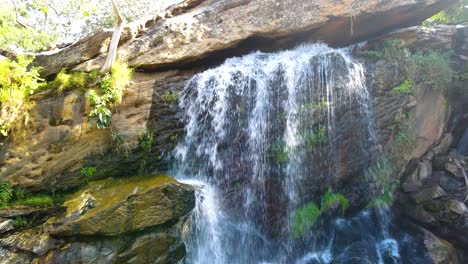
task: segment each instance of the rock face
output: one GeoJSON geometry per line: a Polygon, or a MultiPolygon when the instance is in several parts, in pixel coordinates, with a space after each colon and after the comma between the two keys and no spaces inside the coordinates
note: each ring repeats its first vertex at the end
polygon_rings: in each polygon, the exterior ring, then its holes
{"type": "Polygon", "coordinates": [[[67,209],[66,214],[61,218],[55,220],[52,224],[51,234],[59,236],[93,235],[114,236],[131,232],[140,231],[147,228],[166,223],[174,219],[178,219],[187,214],[194,206],[194,192],[187,186],[183,186],[173,179],[165,176],[148,177],[144,176],[140,176],[114,180],[112,179],[94,182],[87,188],[77,193],[64,204],[67,209]]]}
{"type": "MultiPolygon", "coordinates": [[[[349,44],[403,26],[414,25],[456,1],[425,0],[421,1],[400,0],[396,1],[344,1],[276,0],[206,0],[204,1],[187,1],[185,9],[176,8],[164,18],[160,16],[151,20],[131,24],[121,39],[118,57],[135,67],[148,68],[172,67],[183,63],[192,62],[216,53],[235,47],[241,43],[250,46],[249,50],[268,47],[272,49],[284,48],[289,45],[294,45],[301,41],[321,41],[338,45],[349,44]]],[[[51,55],[40,56],[34,65],[42,66],[45,70],[41,73],[45,76],[58,72],[63,67],[70,68],[73,64],[77,65],[76,70],[88,70],[101,66],[106,54],[97,55],[101,52],[100,43],[108,41],[108,37],[104,32],[51,55]],[[85,58],[98,56],[88,62],[85,58]],[[99,45],[91,44],[99,39],[99,45]]],[[[241,49],[237,47],[237,55],[241,49]]],[[[221,53],[216,57],[224,57],[221,53]]]]}
{"type": "Polygon", "coordinates": [[[167,176],[161,175],[115,179],[110,179],[94,182],[79,192],[75,194],[64,204],[66,211],[60,215],[51,218],[45,223],[37,227],[9,234],[0,239],[0,257],[4,263],[47,263],[175,263],[185,256],[185,247],[181,239],[182,226],[185,222],[186,216],[194,207],[195,199],[194,190],[189,186],[182,184],[167,176]]]}

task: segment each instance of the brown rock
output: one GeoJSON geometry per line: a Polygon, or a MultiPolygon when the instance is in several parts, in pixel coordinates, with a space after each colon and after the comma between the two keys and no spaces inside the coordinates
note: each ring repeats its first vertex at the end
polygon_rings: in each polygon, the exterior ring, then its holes
{"type": "Polygon", "coordinates": [[[50,232],[55,235],[63,236],[82,235],[98,235],[111,236],[138,231],[177,220],[188,213],[194,206],[195,198],[193,189],[167,176],[159,175],[157,176],[139,176],[117,179],[109,179],[91,183],[88,187],[77,193],[63,204],[67,207],[66,213],[62,216],[52,219],[48,223],[52,225],[50,232]]]}
{"type": "Polygon", "coordinates": [[[432,260],[434,264],[455,264],[460,263],[458,259],[456,251],[452,244],[444,240],[439,238],[430,232],[426,230],[421,228],[424,234],[424,243],[429,254],[429,256],[432,260]]]}
{"type": "MultiPolygon", "coordinates": [[[[316,1],[304,0],[290,0],[222,1],[209,0],[205,1],[196,1],[192,8],[185,9],[155,23],[151,20],[152,27],[134,35],[138,37],[121,44],[118,55],[121,60],[127,61],[131,66],[143,68],[155,68],[168,67],[198,60],[216,52],[223,51],[234,47],[242,42],[267,44],[274,49],[283,48],[288,45],[295,45],[299,41],[315,41],[319,40],[338,45],[349,44],[377,34],[394,29],[402,25],[414,25],[451,4],[455,1],[426,0],[417,2],[405,0],[383,2],[378,0],[351,2],[316,1]]],[[[44,75],[52,74],[64,67],[69,67],[82,61],[80,53],[74,46],[60,51],[64,54],[69,53],[73,59],[55,55],[55,64],[52,68],[46,54],[35,65],[43,66],[47,70],[44,75]],[[61,59],[67,63],[60,63],[61,59]]],[[[98,57],[79,65],[75,70],[88,70],[100,67],[106,54],[102,54],[98,57]]]]}

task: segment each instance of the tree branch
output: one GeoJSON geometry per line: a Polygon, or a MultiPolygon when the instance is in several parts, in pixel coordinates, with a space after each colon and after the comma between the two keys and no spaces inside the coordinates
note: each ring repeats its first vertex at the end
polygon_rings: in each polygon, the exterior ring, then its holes
{"type": "Polygon", "coordinates": [[[115,0],[111,0],[116,22],[110,45],[109,44],[109,49],[107,57],[105,62],[100,71],[102,73],[104,73],[109,72],[116,58],[118,45],[120,38],[125,22],[116,3],[115,4],[115,0]]]}

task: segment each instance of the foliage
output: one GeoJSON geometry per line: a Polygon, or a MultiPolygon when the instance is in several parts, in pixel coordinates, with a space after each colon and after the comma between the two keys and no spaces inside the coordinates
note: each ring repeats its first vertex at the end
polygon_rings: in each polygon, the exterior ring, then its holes
{"type": "Polygon", "coordinates": [[[24,229],[29,228],[33,225],[33,221],[32,220],[25,217],[19,216],[21,217],[18,217],[14,218],[13,222],[13,226],[18,229],[24,229]]]}
{"type": "Polygon", "coordinates": [[[26,189],[20,186],[21,187],[18,187],[14,188],[14,199],[17,200],[25,200],[30,197],[31,197],[31,193],[26,189]]]}
{"type": "Polygon", "coordinates": [[[430,86],[431,88],[440,90],[448,87],[454,75],[453,71],[450,66],[450,58],[451,54],[446,52],[436,51],[428,51],[424,53],[420,52],[411,55],[411,60],[414,68],[413,79],[419,78],[424,83],[430,86]]]}
{"type": "Polygon", "coordinates": [[[111,138],[116,152],[119,153],[123,151],[126,157],[128,157],[130,151],[125,139],[124,135],[121,134],[114,131],[112,131],[111,134],[111,138]]]}
{"type": "Polygon", "coordinates": [[[85,177],[85,181],[88,182],[90,182],[92,179],[97,170],[95,167],[91,167],[86,166],[82,167],[81,172],[80,170],[81,176],[85,177]]]}
{"type": "Polygon", "coordinates": [[[318,128],[310,131],[308,131],[302,135],[303,138],[306,145],[307,152],[311,152],[315,151],[316,147],[321,144],[323,144],[326,140],[326,130],[325,126],[319,126],[318,128]]]}
{"type": "Polygon", "coordinates": [[[28,70],[27,65],[33,60],[23,55],[19,55],[16,60],[4,59],[0,59],[0,100],[1,106],[0,127],[0,132],[3,136],[7,136],[13,130],[14,137],[16,132],[17,137],[13,139],[20,139],[21,133],[25,131],[24,127],[28,121],[28,113],[30,106],[28,102],[28,96],[34,93],[34,92],[39,86],[38,82],[40,81],[38,70],[40,68],[34,67],[28,70]]]}
{"type": "Polygon", "coordinates": [[[423,26],[430,26],[438,24],[455,24],[464,23],[468,22],[468,0],[459,0],[456,4],[447,9],[440,12],[434,15],[430,18],[423,22],[423,26]]]}
{"type": "MultiPolygon", "coordinates": [[[[7,47],[14,49],[23,48],[27,51],[35,51],[42,50],[56,40],[62,43],[73,42],[79,38],[95,32],[100,29],[112,27],[114,22],[114,16],[112,8],[109,1],[99,1],[87,0],[73,1],[51,0],[23,0],[19,1],[13,0],[0,2],[0,48],[7,47]],[[17,11],[15,17],[15,6],[17,11]]],[[[181,0],[160,0],[156,1],[146,0],[134,0],[130,2],[122,0],[116,0],[125,19],[130,22],[149,14],[157,13],[164,10],[167,6],[181,2],[181,0]]]]}
{"type": "Polygon", "coordinates": [[[404,82],[397,86],[392,89],[392,92],[397,93],[409,94],[413,91],[412,90],[413,85],[411,80],[407,79],[404,82]]]}
{"type": "Polygon", "coordinates": [[[5,181],[1,183],[0,188],[0,207],[6,206],[9,203],[13,196],[13,189],[10,184],[9,182],[5,181]]]}
{"type": "Polygon", "coordinates": [[[139,136],[138,142],[140,147],[145,151],[148,153],[151,152],[152,146],[152,144],[154,140],[154,133],[151,129],[147,131],[140,131],[138,136],[139,136]]]}
{"type": "Polygon", "coordinates": [[[165,91],[163,95],[162,96],[162,100],[167,104],[173,104],[177,102],[178,100],[178,94],[174,92],[170,91],[165,91]]]}
{"type": "Polygon", "coordinates": [[[343,195],[338,193],[334,193],[331,188],[328,188],[324,195],[322,196],[321,200],[320,209],[314,202],[310,202],[294,210],[292,214],[291,232],[293,237],[296,238],[300,237],[312,227],[323,213],[332,206],[339,205],[342,210],[342,214],[349,206],[349,201],[343,195]]]}
{"type": "Polygon", "coordinates": [[[364,51],[363,54],[365,56],[378,59],[384,59],[390,62],[395,63],[399,65],[407,65],[409,60],[410,54],[409,50],[405,48],[405,42],[399,39],[386,39],[383,43],[379,44],[372,50],[364,51]]]}
{"type": "Polygon", "coordinates": [[[87,87],[91,85],[95,79],[93,79],[91,74],[89,74],[82,72],[77,72],[67,73],[66,69],[62,69],[56,76],[53,81],[43,83],[39,88],[40,91],[49,90],[55,90],[61,93],[66,90],[79,89],[83,90],[87,87]]]}
{"type": "Polygon", "coordinates": [[[100,93],[98,94],[95,90],[91,90],[89,94],[89,101],[92,108],[88,116],[92,118],[97,118],[97,127],[100,129],[109,127],[111,123],[112,117],[111,109],[121,103],[124,88],[128,85],[132,74],[132,71],[126,64],[114,63],[110,74],[106,74],[99,80],[98,84],[100,93]]]}
{"type": "Polygon", "coordinates": [[[54,41],[55,37],[51,35],[41,31],[36,30],[32,28],[24,27],[18,24],[15,19],[15,13],[13,7],[1,6],[0,4],[0,48],[9,51],[38,51],[46,49],[50,42],[54,41]]]}
{"type": "Polygon", "coordinates": [[[321,212],[323,212],[328,209],[328,208],[337,204],[341,207],[343,213],[349,206],[349,201],[341,194],[337,193],[333,193],[332,189],[328,188],[326,192],[322,197],[321,202],[321,212]]]}

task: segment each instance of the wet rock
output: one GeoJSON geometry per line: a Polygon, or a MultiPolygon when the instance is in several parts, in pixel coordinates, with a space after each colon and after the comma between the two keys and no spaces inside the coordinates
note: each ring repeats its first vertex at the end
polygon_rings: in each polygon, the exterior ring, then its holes
{"type": "Polygon", "coordinates": [[[460,263],[458,259],[456,251],[452,244],[444,240],[439,238],[430,232],[422,228],[424,235],[424,243],[426,247],[428,254],[432,260],[436,264],[456,264],[460,263]]]}
{"type": "Polygon", "coordinates": [[[442,188],[447,191],[452,192],[460,191],[465,185],[464,181],[462,179],[456,178],[445,172],[437,172],[440,174],[439,183],[442,188]]]}
{"type": "Polygon", "coordinates": [[[56,215],[56,214],[64,212],[65,208],[60,206],[52,206],[50,207],[16,207],[9,209],[0,209],[0,217],[9,218],[33,216],[49,216],[56,215]]]}
{"type": "Polygon", "coordinates": [[[13,220],[9,219],[0,218],[0,234],[7,232],[14,229],[14,227],[13,220]]]}
{"type": "Polygon", "coordinates": [[[167,176],[161,175],[144,176],[116,179],[110,179],[91,183],[88,187],[82,190],[69,199],[64,205],[67,209],[65,214],[49,221],[52,226],[50,232],[55,235],[63,236],[82,235],[102,235],[109,236],[138,231],[177,220],[188,213],[194,206],[195,200],[194,191],[190,186],[182,184],[167,176]]]}
{"type": "Polygon", "coordinates": [[[2,263],[9,264],[24,264],[31,263],[32,257],[27,254],[19,252],[14,252],[0,247],[0,259],[2,263]]]}
{"type": "Polygon", "coordinates": [[[416,203],[421,203],[432,199],[436,199],[441,197],[446,196],[446,194],[444,190],[438,185],[432,187],[426,188],[414,194],[412,194],[412,197],[416,203]]]}
{"type": "Polygon", "coordinates": [[[50,250],[56,248],[60,245],[60,241],[51,237],[42,227],[37,229],[30,229],[13,234],[5,238],[0,238],[0,245],[4,247],[10,247],[24,251],[27,251],[35,254],[39,256],[46,254],[50,250]]]}
{"type": "Polygon", "coordinates": [[[464,168],[463,168],[461,160],[455,157],[451,157],[447,163],[445,165],[445,169],[453,175],[457,177],[462,179],[465,178],[464,173],[464,168]]]}
{"type": "Polygon", "coordinates": [[[452,199],[447,202],[447,206],[448,210],[459,215],[461,215],[468,214],[468,210],[465,204],[459,201],[455,200],[452,199]]]}

